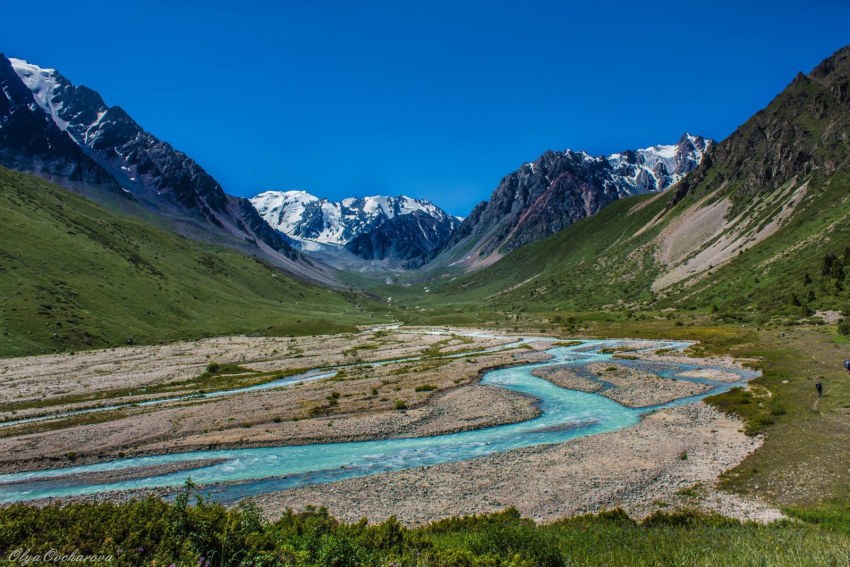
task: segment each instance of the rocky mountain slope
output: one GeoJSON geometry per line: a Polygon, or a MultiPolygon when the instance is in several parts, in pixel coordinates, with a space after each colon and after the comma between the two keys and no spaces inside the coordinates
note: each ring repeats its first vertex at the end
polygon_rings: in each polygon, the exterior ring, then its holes
{"type": "MultiPolygon", "coordinates": [[[[114,203],[116,194],[122,193],[142,211],[154,214],[165,225],[190,238],[223,243],[266,258],[289,271],[321,280],[329,280],[329,276],[299,255],[284,238],[265,223],[246,199],[227,195],[216,180],[191,158],[144,130],[120,107],[107,105],[96,91],[84,86],[76,86],[54,69],[41,68],[25,61],[0,57],[0,114],[0,165],[40,175],[103,203],[114,203]]],[[[136,208],[122,202],[121,208],[132,213],[136,208]]]]}
{"type": "Polygon", "coordinates": [[[663,190],[676,183],[698,166],[712,142],[701,137],[684,134],[676,144],[626,151],[608,156],[591,156],[586,153],[567,150],[560,152],[549,151],[502,179],[489,200],[476,206],[445,246],[440,255],[441,263],[473,268],[492,264],[504,254],[520,246],[543,239],[563,229],[576,221],[594,214],[617,199],[633,195],[663,190]]]}
{"type": "MultiPolygon", "coordinates": [[[[430,287],[429,300],[455,304],[466,301],[502,309],[623,309],[639,306],[711,308],[730,318],[804,317],[818,309],[847,311],[850,298],[845,276],[850,270],[850,86],[850,46],[834,54],[808,74],[800,74],[774,100],[723,141],[710,146],[699,167],[668,192],[626,198],[544,240],[515,251],[488,268],[430,287]]],[[[415,286],[408,293],[423,294],[415,286]]]]}
{"type": "Polygon", "coordinates": [[[9,60],[0,57],[0,117],[0,164],[10,168],[36,173],[42,177],[54,180],[77,189],[85,187],[98,188],[105,193],[122,194],[118,185],[107,172],[84,152],[67,134],[57,127],[53,120],[36,105],[33,94],[15,72],[9,60]]]}
{"type": "Polygon", "coordinates": [[[431,254],[448,240],[460,224],[459,220],[427,201],[403,196],[370,196],[363,198],[347,198],[337,202],[321,199],[303,191],[268,191],[253,197],[250,201],[260,214],[271,226],[291,239],[306,253],[314,253],[329,263],[347,267],[356,267],[358,263],[355,258],[365,261],[371,266],[415,267],[422,264],[431,254]]]}

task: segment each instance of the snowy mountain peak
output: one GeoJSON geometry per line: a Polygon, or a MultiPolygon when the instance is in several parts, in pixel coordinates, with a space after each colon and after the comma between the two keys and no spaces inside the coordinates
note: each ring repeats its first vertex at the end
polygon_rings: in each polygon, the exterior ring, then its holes
{"type": "Polygon", "coordinates": [[[182,229],[184,219],[189,219],[216,236],[269,247],[262,252],[285,264],[299,257],[283,237],[264,222],[247,200],[227,195],[219,184],[191,158],[146,131],[118,106],[109,107],[97,92],[87,87],[75,85],[54,69],[40,67],[22,59],[8,59],[0,55],[0,84],[8,102],[0,107],[1,138],[11,149],[0,153],[0,164],[49,176],[76,190],[84,179],[110,192],[119,191],[129,196],[142,207],[167,217],[182,229]]]}
{"type": "Polygon", "coordinates": [[[54,104],[52,100],[54,91],[61,77],[55,69],[43,68],[21,59],[9,58],[12,67],[25,85],[30,89],[37,104],[56,121],[60,128],[64,129],[68,124],[58,118],[61,103],[54,104]]]}
{"type": "Polygon", "coordinates": [[[278,194],[287,199],[293,200],[308,201],[315,201],[319,200],[319,198],[305,191],[299,190],[292,190],[283,192],[268,191],[262,195],[271,194],[278,194]]]}
{"type": "Polygon", "coordinates": [[[625,192],[631,194],[662,190],[676,183],[689,172],[698,166],[713,141],[686,133],[674,144],[660,144],[645,148],[615,153],[605,156],[594,156],[584,151],[564,150],[560,152],[547,152],[535,161],[522,164],[527,174],[534,175],[547,168],[545,164],[562,158],[580,168],[595,168],[609,166],[618,185],[625,185],[625,192]]]}
{"type": "Polygon", "coordinates": [[[678,182],[686,175],[698,167],[712,142],[704,138],[686,133],[675,144],[659,145],[602,156],[593,156],[584,151],[546,151],[534,161],[525,163],[516,171],[504,177],[489,200],[476,206],[447,243],[440,254],[447,263],[467,267],[487,265],[503,254],[518,247],[544,238],[583,218],[590,216],[617,199],[633,195],[664,190],[678,182]]]}
{"type": "Polygon", "coordinates": [[[40,67],[24,60],[9,58],[13,69],[23,83],[31,91],[36,102],[61,130],[68,132],[76,142],[82,145],[89,145],[94,141],[103,119],[109,115],[113,121],[132,122],[131,118],[119,107],[108,107],[97,92],[84,86],[76,86],[54,69],[40,67]]]}
{"type": "Polygon", "coordinates": [[[428,201],[401,195],[396,197],[379,195],[346,198],[336,202],[314,196],[304,191],[267,191],[249,199],[261,216],[274,228],[299,244],[304,251],[327,251],[328,247],[345,248],[355,255],[370,260],[383,260],[395,254],[391,259],[405,261],[423,257],[444,243],[460,222],[428,201]],[[404,247],[396,250],[399,239],[404,242],[404,247]]]}
{"type": "Polygon", "coordinates": [[[416,199],[403,195],[392,197],[376,195],[377,196],[367,196],[362,199],[364,211],[370,214],[382,214],[390,218],[400,215],[411,214],[417,211],[421,211],[429,215],[437,217],[441,217],[446,214],[437,207],[428,201],[416,199]]]}
{"type": "Polygon", "coordinates": [[[23,78],[28,87],[35,91],[32,85],[42,84],[48,88],[52,88],[51,82],[58,74],[57,70],[50,68],[43,68],[22,59],[13,58],[9,58],[10,63],[17,74],[23,78]]]}
{"type": "Polygon", "coordinates": [[[397,197],[377,195],[364,197],[348,197],[336,203],[303,191],[285,191],[268,191],[251,198],[251,202],[265,220],[275,229],[298,241],[312,241],[325,244],[344,245],[388,219],[419,212],[442,222],[448,220],[449,224],[457,223],[455,219],[428,201],[416,199],[402,195],[397,197]]]}
{"type": "Polygon", "coordinates": [[[712,142],[702,137],[685,133],[676,144],[664,145],[657,145],[633,151],[612,154],[606,158],[611,167],[626,185],[629,193],[640,193],[665,189],[681,180],[684,176],[698,166],[712,142]]]}

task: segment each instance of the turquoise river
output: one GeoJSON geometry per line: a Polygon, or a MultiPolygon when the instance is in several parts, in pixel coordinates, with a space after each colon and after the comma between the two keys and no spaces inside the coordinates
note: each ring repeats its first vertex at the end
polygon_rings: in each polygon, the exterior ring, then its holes
{"type": "MultiPolygon", "coordinates": [[[[626,342],[615,340],[585,340],[566,346],[554,346],[546,350],[552,359],[486,372],[480,383],[520,392],[536,399],[540,412],[539,416],[523,422],[435,436],[289,446],[211,450],[138,457],[64,468],[0,475],[0,503],[48,498],[81,496],[105,492],[157,489],[166,493],[182,486],[189,477],[210,497],[220,502],[234,502],[246,497],[302,486],[429,465],[470,459],[524,447],[565,442],[578,437],[603,433],[634,425],[646,414],[664,408],[689,403],[745,384],[757,373],[745,370],[721,369],[740,377],[730,382],[679,376],[683,372],[710,367],[635,357],[615,357],[611,351],[626,342]],[[532,374],[533,370],[554,365],[569,365],[582,376],[602,382],[602,390],[611,386],[586,370],[587,365],[599,362],[628,366],[663,378],[704,383],[711,387],[707,392],[650,407],[628,408],[601,395],[565,389],[532,374]],[[133,469],[159,466],[180,466],[180,471],[150,476],[133,475],[133,469]],[[124,480],[117,474],[104,481],[104,474],[93,473],[129,473],[124,480]]],[[[637,351],[681,350],[692,344],[687,342],[655,341],[644,343],[628,340],[630,348],[637,351]]],[[[335,372],[317,368],[308,379],[332,377],[335,372]]],[[[279,388],[296,382],[288,379],[279,388]]]]}

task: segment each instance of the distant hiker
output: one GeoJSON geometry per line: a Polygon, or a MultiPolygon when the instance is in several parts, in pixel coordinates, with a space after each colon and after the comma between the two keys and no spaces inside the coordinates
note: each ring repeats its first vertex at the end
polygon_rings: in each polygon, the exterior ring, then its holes
{"type": "Polygon", "coordinates": [[[845,371],[846,369],[849,375],[850,373],[850,360],[844,360],[844,365],[845,371]]]}
{"type": "Polygon", "coordinates": [[[815,385],[818,395],[819,399],[821,396],[822,398],[823,388],[822,382],[818,381],[815,385]]]}

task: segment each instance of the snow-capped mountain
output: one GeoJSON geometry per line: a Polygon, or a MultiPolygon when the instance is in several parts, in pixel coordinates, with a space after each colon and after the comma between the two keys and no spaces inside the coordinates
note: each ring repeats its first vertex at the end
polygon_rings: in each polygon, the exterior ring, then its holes
{"type": "Polygon", "coordinates": [[[402,196],[370,196],[363,198],[352,197],[336,202],[314,196],[304,191],[267,191],[249,199],[261,216],[274,228],[289,237],[307,252],[322,252],[326,254],[334,248],[343,248],[363,260],[376,261],[385,260],[409,267],[421,264],[436,249],[443,245],[461,222],[428,201],[402,196]]]}
{"type": "Polygon", "coordinates": [[[440,257],[447,263],[469,267],[487,265],[497,260],[503,254],[517,247],[546,237],[581,219],[594,214],[601,208],[622,197],[666,189],[680,180],[699,165],[712,142],[702,137],[684,134],[676,144],[655,146],[637,150],[629,150],[607,156],[591,156],[587,152],[567,150],[559,152],[547,151],[536,160],[525,164],[502,180],[489,200],[477,205],[440,252],[440,257]]]}
{"type": "Polygon", "coordinates": [[[266,223],[246,199],[226,194],[220,184],[191,158],[146,131],[118,106],[108,106],[97,92],[87,87],[75,85],[54,69],[40,67],[20,59],[0,56],[0,165],[40,175],[96,200],[114,202],[117,195],[123,195],[129,213],[139,209],[157,214],[172,229],[191,238],[212,240],[262,255],[276,264],[308,277],[325,279],[313,264],[306,263],[288,241],[266,223]]]}
{"type": "Polygon", "coordinates": [[[9,61],[0,55],[0,165],[10,168],[35,173],[50,180],[60,182],[77,190],[86,187],[112,197],[123,195],[118,185],[105,170],[91,159],[64,131],[60,130],[49,116],[37,104],[31,91],[20,79],[9,61]]]}
{"type": "Polygon", "coordinates": [[[616,153],[601,159],[607,160],[616,174],[622,176],[624,183],[632,188],[631,193],[635,194],[662,190],[678,182],[688,173],[696,168],[702,160],[704,154],[711,145],[713,141],[685,133],[677,144],[655,146],[630,152],[616,153]]]}

